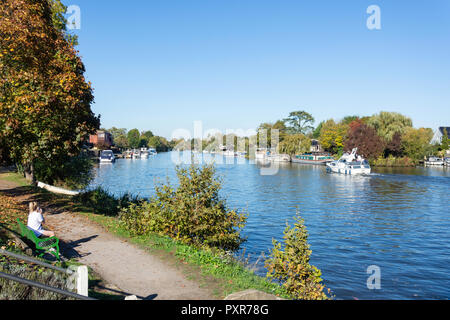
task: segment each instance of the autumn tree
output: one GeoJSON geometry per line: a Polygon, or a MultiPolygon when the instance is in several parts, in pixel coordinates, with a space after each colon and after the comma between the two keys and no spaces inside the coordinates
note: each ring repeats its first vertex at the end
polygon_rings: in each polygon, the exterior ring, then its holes
{"type": "Polygon", "coordinates": [[[337,154],[343,151],[344,143],[348,128],[348,125],[340,123],[336,123],[334,120],[330,119],[323,123],[320,135],[319,140],[322,146],[325,150],[334,154],[337,154]]]}
{"type": "Polygon", "coordinates": [[[359,124],[361,125],[351,127],[348,132],[344,147],[346,151],[350,151],[354,148],[358,148],[358,154],[362,155],[368,159],[376,159],[381,156],[384,150],[385,146],[384,142],[378,135],[375,129],[365,124],[359,124]]]}
{"type": "Polygon", "coordinates": [[[11,158],[17,163],[22,165],[28,178],[35,182],[34,167],[37,160],[54,163],[66,161],[68,156],[77,156],[80,152],[83,143],[87,136],[94,133],[99,127],[100,119],[93,114],[91,107],[93,100],[92,87],[84,78],[85,67],[60,26],[56,26],[52,2],[45,0],[9,0],[0,2],[0,140],[6,141],[11,158]]]}

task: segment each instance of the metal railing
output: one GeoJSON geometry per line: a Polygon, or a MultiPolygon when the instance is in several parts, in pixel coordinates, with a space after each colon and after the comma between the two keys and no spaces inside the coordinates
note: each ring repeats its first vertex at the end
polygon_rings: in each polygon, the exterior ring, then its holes
{"type": "MultiPolygon", "coordinates": [[[[93,298],[92,298],[57,288],[45,285],[37,282],[0,272],[0,278],[2,278],[13,281],[18,282],[23,284],[41,289],[59,294],[81,300],[98,300],[93,298]]],[[[10,252],[0,249],[0,254],[7,255],[22,261],[26,261],[32,263],[51,269],[68,274],[74,275],[75,271],[54,266],[33,258],[24,256],[10,252]]]]}

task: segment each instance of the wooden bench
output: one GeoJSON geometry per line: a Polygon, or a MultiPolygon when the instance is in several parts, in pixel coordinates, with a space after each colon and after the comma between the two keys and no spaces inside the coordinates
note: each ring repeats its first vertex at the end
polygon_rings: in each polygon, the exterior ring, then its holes
{"type": "Polygon", "coordinates": [[[19,219],[17,219],[22,237],[25,237],[34,243],[37,251],[40,252],[39,257],[42,257],[46,252],[55,256],[58,261],[60,261],[59,244],[59,239],[55,237],[45,238],[38,238],[33,230],[24,225],[19,219]],[[53,248],[55,250],[49,250],[53,248]]]}

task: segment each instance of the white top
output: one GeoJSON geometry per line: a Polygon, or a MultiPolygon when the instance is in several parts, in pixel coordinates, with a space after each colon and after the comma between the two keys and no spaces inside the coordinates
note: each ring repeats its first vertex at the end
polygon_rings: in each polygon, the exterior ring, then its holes
{"type": "Polygon", "coordinates": [[[42,221],[43,223],[44,219],[41,213],[36,211],[34,211],[30,213],[28,217],[28,222],[27,226],[32,229],[36,231],[40,231],[43,230],[42,225],[42,221]]]}

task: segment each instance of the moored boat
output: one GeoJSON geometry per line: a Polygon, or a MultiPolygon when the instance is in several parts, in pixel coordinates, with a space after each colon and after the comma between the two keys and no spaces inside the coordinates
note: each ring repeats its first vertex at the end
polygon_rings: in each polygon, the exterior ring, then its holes
{"type": "Polygon", "coordinates": [[[296,156],[292,158],[292,162],[295,163],[307,164],[318,165],[325,165],[330,162],[334,161],[334,159],[331,155],[324,153],[307,153],[300,155],[296,155],[296,156]]]}
{"type": "Polygon", "coordinates": [[[114,154],[112,150],[103,150],[105,151],[101,151],[100,156],[100,163],[111,163],[115,162],[115,158],[114,154]]]}
{"type": "Polygon", "coordinates": [[[444,160],[444,165],[446,166],[450,166],[450,157],[446,157],[444,160]]]}
{"type": "Polygon", "coordinates": [[[432,156],[431,156],[423,163],[427,166],[440,166],[444,165],[444,159],[438,157],[432,156]]]}
{"type": "Polygon", "coordinates": [[[148,159],[150,155],[150,153],[148,149],[144,147],[145,148],[141,148],[140,151],[141,159],[148,159]]]}
{"type": "Polygon", "coordinates": [[[357,154],[357,148],[354,148],[351,153],[345,153],[339,160],[327,163],[327,172],[332,173],[339,173],[351,175],[366,174],[371,174],[371,168],[369,162],[362,157],[357,154]]]}

